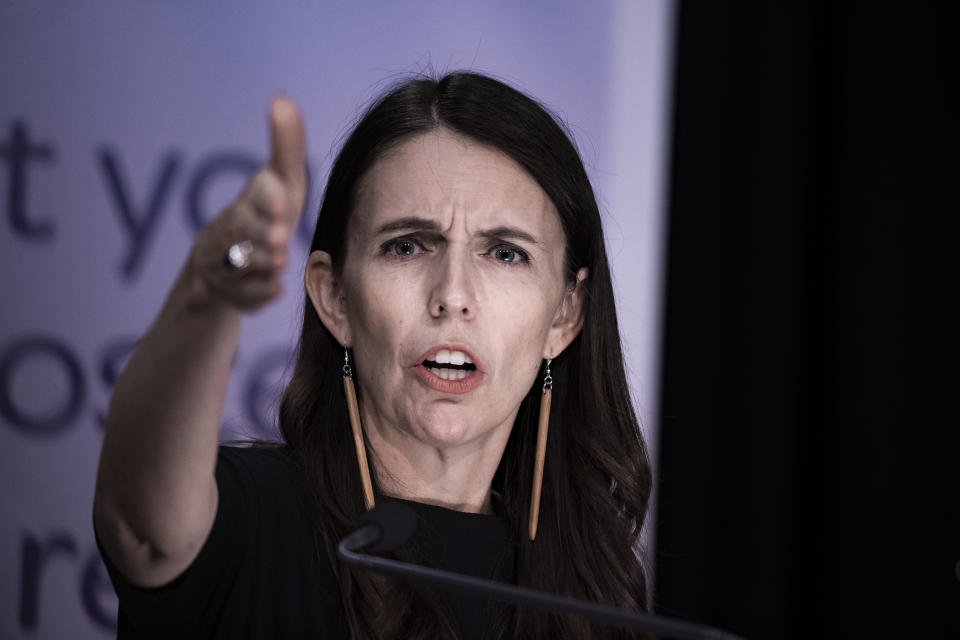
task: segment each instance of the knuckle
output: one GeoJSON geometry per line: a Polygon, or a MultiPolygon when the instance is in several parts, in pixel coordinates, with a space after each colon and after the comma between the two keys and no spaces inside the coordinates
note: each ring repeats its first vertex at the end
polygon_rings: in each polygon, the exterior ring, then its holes
{"type": "Polygon", "coordinates": [[[289,229],[284,225],[273,225],[267,230],[265,238],[266,243],[269,248],[275,251],[281,251],[285,250],[289,234],[289,229]]]}
{"type": "Polygon", "coordinates": [[[283,188],[271,193],[266,209],[271,218],[279,218],[286,215],[289,208],[289,198],[283,188]]]}
{"type": "Polygon", "coordinates": [[[276,174],[269,170],[265,170],[257,175],[252,193],[258,209],[272,218],[283,216],[289,208],[290,200],[284,185],[276,174]]]}

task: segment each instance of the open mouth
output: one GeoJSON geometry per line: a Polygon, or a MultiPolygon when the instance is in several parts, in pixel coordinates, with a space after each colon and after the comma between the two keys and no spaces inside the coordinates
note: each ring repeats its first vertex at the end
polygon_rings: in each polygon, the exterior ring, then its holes
{"type": "Polygon", "coordinates": [[[454,381],[462,380],[473,375],[477,368],[468,355],[461,351],[455,350],[441,349],[422,362],[422,366],[441,379],[454,381]]]}

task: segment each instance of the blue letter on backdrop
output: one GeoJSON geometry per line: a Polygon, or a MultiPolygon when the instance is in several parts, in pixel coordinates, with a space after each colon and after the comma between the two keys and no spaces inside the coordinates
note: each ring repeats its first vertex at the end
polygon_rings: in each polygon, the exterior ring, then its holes
{"type": "Polygon", "coordinates": [[[136,211],[130,191],[125,185],[122,177],[118,159],[110,149],[104,148],[100,153],[100,164],[105,174],[108,190],[113,197],[122,222],[129,236],[130,244],[127,254],[122,264],[121,271],[124,280],[128,280],[135,275],[142,262],[143,254],[180,164],[179,155],[172,150],[164,156],[151,192],[141,212],[136,211]]]}
{"type": "Polygon", "coordinates": [[[26,125],[19,121],[13,121],[9,143],[0,144],[0,157],[8,162],[8,182],[7,213],[14,231],[22,237],[33,240],[41,240],[51,238],[54,232],[54,227],[51,221],[36,222],[30,220],[27,211],[27,162],[33,160],[52,162],[54,157],[53,149],[48,145],[31,144],[27,131],[26,125]]]}

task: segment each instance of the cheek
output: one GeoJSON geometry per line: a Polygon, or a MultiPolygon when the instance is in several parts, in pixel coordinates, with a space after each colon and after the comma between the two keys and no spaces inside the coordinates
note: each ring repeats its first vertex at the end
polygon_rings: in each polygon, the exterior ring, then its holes
{"type": "Polygon", "coordinates": [[[526,371],[526,363],[533,363],[534,368],[538,367],[554,316],[554,300],[545,293],[545,287],[519,283],[526,286],[510,287],[498,287],[495,294],[490,301],[490,316],[492,323],[496,328],[496,334],[503,347],[506,361],[526,371]]]}
{"type": "Polygon", "coordinates": [[[410,326],[415,301],[408,288],[403,286],[396,277],[373,274],[362,279],[362,285],[356,284],[356,280],[348,281],[347,294],[347,317],[358,358],[362,358],[367,364],[372,363],[374,369],[382,370],[379,364],[394,357],[402,346],[403,338],[410,326]]]}

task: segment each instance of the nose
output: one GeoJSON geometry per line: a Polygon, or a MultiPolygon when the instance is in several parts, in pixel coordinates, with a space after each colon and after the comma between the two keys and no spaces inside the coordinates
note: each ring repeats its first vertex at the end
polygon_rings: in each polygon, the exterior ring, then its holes
{"type": "Polygon", "coordinates": [[[452,318],[471,319],[476,315],[478,302],[475,286],[475,276],[467,251],[446,250],[444,256],[435,263],[436,271],[429,299],[429,310],[431,317],[438,319],[448,316],[452,318]]]}

